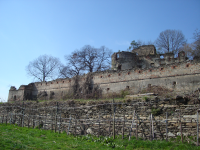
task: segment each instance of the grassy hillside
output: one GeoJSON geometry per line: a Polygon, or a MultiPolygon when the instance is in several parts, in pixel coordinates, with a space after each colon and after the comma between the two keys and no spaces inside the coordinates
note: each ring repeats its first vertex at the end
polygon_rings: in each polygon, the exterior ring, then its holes
{"type": "Polygon", "coordinates": [[[152,141],[137,140],[133,137],[129,142],[126,137],[123,141],[120,136],[114,140],[108,137],[104,137],[82,136],[77,137],[70,135],[67,136],[66,133],[54,133],[50,131],[43,130],[37,129],[29,129],[25,127],[23,128],[16,125],[10,125],[0,124],[0,150],[9,149],[30,149],[43,150],[47,149],[51,150],[58,149],[74,149],[87,150],[115,149],[134,149],[138,150],[145,149],[167,149],[171,150],[176,149],[192,149],[190,150],[200,149],[200,147],[197,147],[191,144],[173,142],[157,141],[152,141]]]}

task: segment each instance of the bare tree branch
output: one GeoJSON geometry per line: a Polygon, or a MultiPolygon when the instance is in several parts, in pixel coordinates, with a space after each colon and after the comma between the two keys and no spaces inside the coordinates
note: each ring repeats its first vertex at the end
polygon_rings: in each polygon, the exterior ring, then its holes
{"type": "Polygon", "coordinates": [[[178,51],[180,47],[184,45],[186,42],[185,38],[182,32],[178,30],[168,30],[170,29],[166,30],[160,33],[160,34],[156,41],[156,45],[158,48],[159,49],[165,52],[167,51],[168,52],[172,52],[176,54],[177,54],[178,51]]]}
{"type": "Polygon", "coordinates": [[[54,79],[57,78],[58,74],[58,69],[61,64],[58,58],[53,57],[48,55],[41,55],[43,56],[39,56],[38,58],[31,62],[29,64],[26,68],[27,74],[30,76],[34,77],[34,79],[41,81],[46,81],[50,79],[54,79]]]}

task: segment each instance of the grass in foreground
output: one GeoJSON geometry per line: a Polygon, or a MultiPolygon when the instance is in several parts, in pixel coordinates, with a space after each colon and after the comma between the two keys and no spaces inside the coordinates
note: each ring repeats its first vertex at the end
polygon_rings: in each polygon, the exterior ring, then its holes
{"type": "Polygon", "coordinates": [[[162,141],[152,141],[137,140],[133,137],[129,142],[126,137],[123,141],[120,136],[114,140],[108,137],[96,137],[88,135],[86,136],[78,136],[76,137],[72,135],[66,135],[66,133],[54,133],[50,131],[37,129],[29,129],[25,127],[23,128],[16,125],[10,125],[0,124],[0,150],[11,149],[30,149],[43,150],[47,149],[51,150],[58,149],[70,149],[90,150],[112,149],[134,149],[139,150],[146,149],[144,150],[151,149],[165,149],[174,150],[185,149],[190,150],[200,149],[200,147],[197,147],[191,144],[181,143],[177,143],[162,141]]]}

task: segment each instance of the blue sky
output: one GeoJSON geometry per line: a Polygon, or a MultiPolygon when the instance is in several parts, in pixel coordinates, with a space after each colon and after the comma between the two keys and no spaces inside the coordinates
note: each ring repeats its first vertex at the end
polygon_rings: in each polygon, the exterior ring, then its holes
{"type": "Polygon", "coordinates": [[[150,41],[154,42],[159,35],[159,33],[167,29],[172,29],[181,30],[189,43],[193,41],[192,37],[195,29],[200,29],[200,0],[57,0],[0,0],[0,49],[1,53],[0,64],[0,101],[7,101],[9,89],[11,85],[19,88],[20,85],[32,83],[33,79],[27,76],[25,69],[29,62],[44,54],[52,55],[52,56],[60,58],[61,62],[65,64],[64,56],[69,54],[74,50],[79,49],[88,44],[95,47],[105,46],[114,51],[125,50],[129,47],[131,40],[141,40],[146,42],[150,41]]]}

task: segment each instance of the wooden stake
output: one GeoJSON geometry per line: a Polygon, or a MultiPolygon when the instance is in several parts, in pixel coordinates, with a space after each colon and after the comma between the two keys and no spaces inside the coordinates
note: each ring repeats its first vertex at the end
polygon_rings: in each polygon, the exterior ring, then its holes
{"type": "Polygon", "coordinates": [[[77,115],[76,113],[75,124],[75,135],[76,137],[76,133],[77,123],[77,115]]]}
{"type": "Polygon", "coordinates": [[[182,143],[183,143],[183,139],[182,128],[181,117],[181,113],[179,113],[180,121],[180,126],[181,138],[182,143]]]}
{"type": "Polygon", "coordinates": [[[150,133],[149,138],[152,142],[152,131],[151,122],[152,122],[151,119],[152,121],[151,115],[150,113],[150,133]]]}
{"type": "Polygon", "coordinates": [[[70,127],[71,121],[71,115],[70,113],[70,118],[69,123],[67,135],[69,134],[70,127]]]}
{"type": "Polygon", "coordinates": [[[197,111],[197,146],[199,146],[199,130],[198,117],[199,117],[198,110],[197,111]]]}
{"type": "Polygon", "coordinates": [[[99,126],[98,129],[98,138],[100,135],[100,113],[98,117],[98,122],[99,126]]]}
{"type": "Polygon", "coordinates": [[[59,126],[59,134],[61,131],[60,132],[61,128],[61,109],[60,111],[60,116],[59,123],[60,121],[59,126]]]}
{"type": "Polygon", "coordinates": [[[168,113],[166,111],[166,141],[168,141],[168,113]]]}
{"type": "Polygon", "coordinates": [[[115,113],[114,102],[114,98],[113,100],[112,106],[113,108],[113,139],[115,139],[115,113]]]}
{"type": "Polygon", "coordinates": [[[123,126],[122,135],[122,139],[124,139],[124,133],[125,121],[125,113],[124,113],[123,126]]]}
{"type": "Polygon", "coordinates": [[[57,125],[57,120],[58,108],[58,102],[56,102],[56,109],[57,107],[56,111],[55,122],[55,131],[56,133],[57,125]]]}
{"type": "Polygon", "coordinates": [[[135,110],[134,110],[132,122],[130,131],[129,132],[129,141],[131,139],[131,135],[133,126],[135,114],[135,110]]]}

